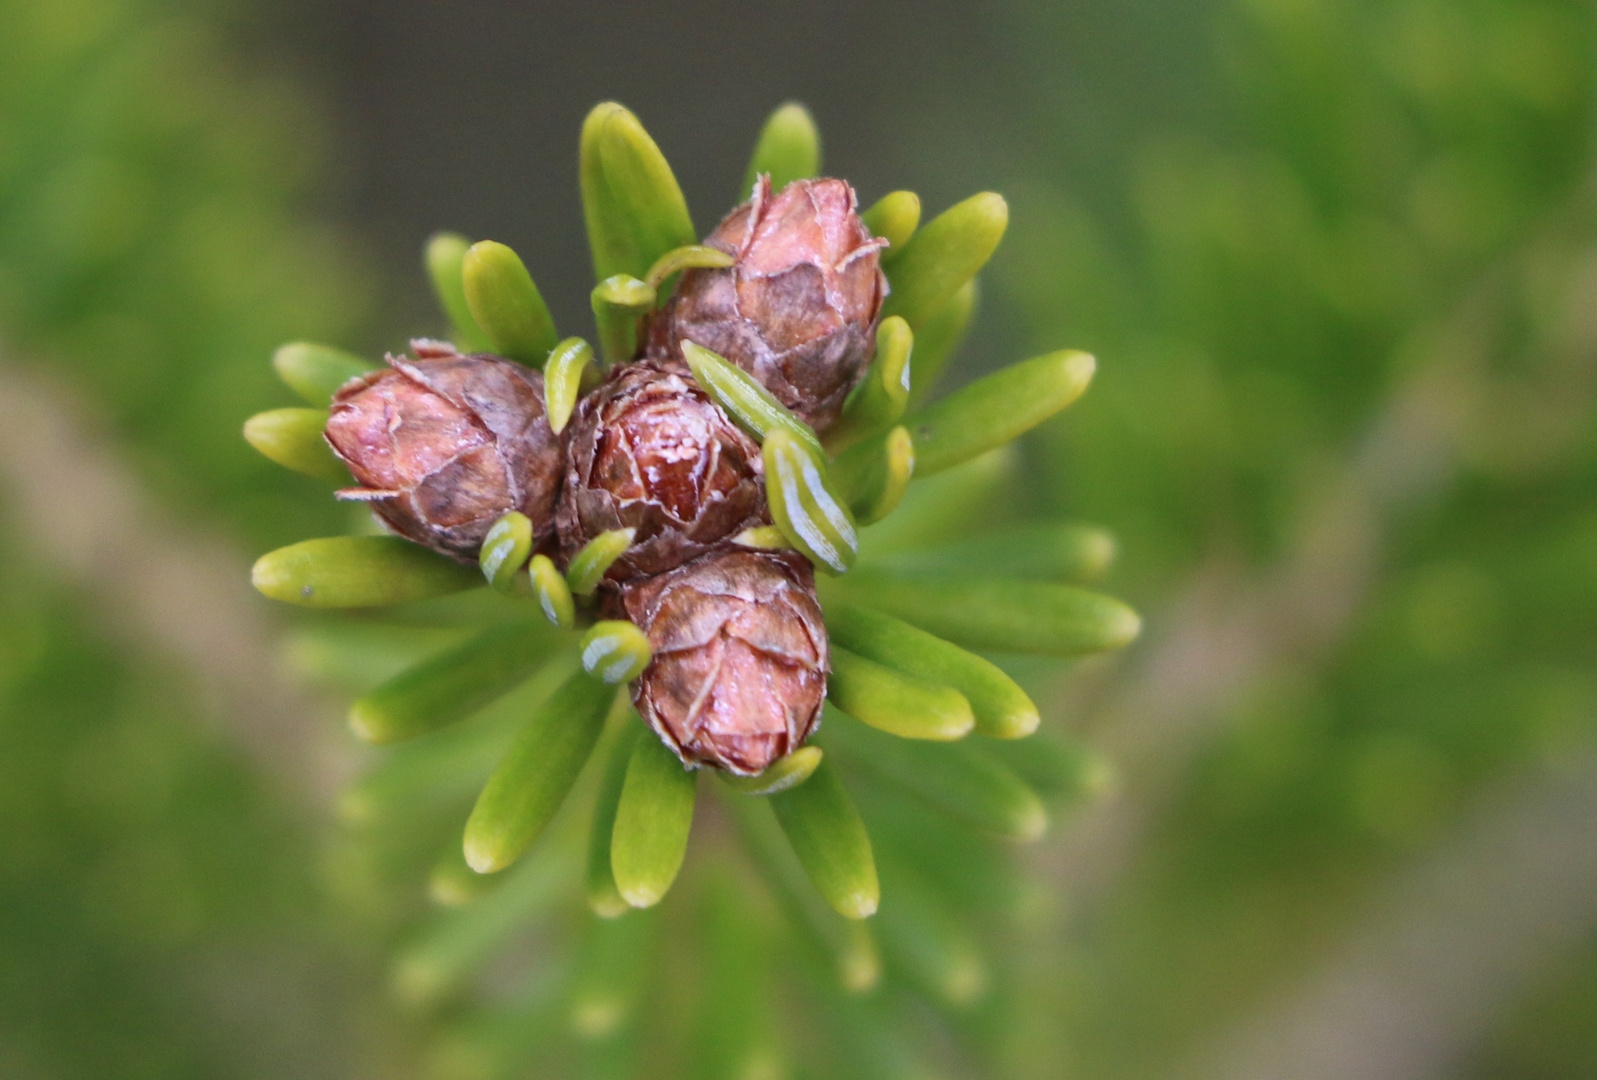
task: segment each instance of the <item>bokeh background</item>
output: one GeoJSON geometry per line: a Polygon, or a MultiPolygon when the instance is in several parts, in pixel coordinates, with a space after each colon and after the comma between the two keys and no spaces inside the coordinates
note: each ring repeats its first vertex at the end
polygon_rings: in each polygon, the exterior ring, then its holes
{"type": "MultiPolygon", "coordinates": [[[[0,1075],[15,1077],[419,1077],[438,1063],[388,975],[389,925],[340,900],[331,810],[357,753],[340,730],[337,689],[310,679],[284,640],[290,620],[248,593],[244,575],[255,553],[346,524],[318,488],[257,459],[237,435],[246,415],[287,401],[266,362],[282,340],[321,339],[373,354],[434,323],[418,250],[438,227],[504,240],[522,252],[562,324],[582,323],[589,280],[575,186],[576,132],[591,104],[614,97],[636,110],[672,161],[702,229],[731,205],[758,124],[782,100],[804,100],[822,125],[827,171],[853,179],[864,201],[907,186],[933,211],[988,187],[1011,199],[1013,229],[984,277],[984,311],[954,379],[1064,344],[1095,351],[1101,372],[1086,400],[1026,443],[1025,512],[1108,525],[1122,542],[1111,586],[1144,611],[1148,632],[1125,656],[1073,670],[1043,711],[1112,758],[1118,789],[1016,859],[1019,934],[1005,943],[1008,979],[969,1055],[890,1046],[880,1076],[1577,1079],[1597,1076],[1597,15],[1589,0],[1206,0],[592,4],[258,0],[0,0],[0,1075]]],[[[652,1075],[701,1071],[669,1053],[652,1075]]]]}

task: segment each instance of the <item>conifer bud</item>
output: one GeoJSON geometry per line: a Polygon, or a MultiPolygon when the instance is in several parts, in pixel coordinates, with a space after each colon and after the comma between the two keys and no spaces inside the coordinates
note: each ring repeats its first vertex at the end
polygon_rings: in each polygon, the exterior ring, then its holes
{"type": "Polygon", "coordinates": [[[760,448],[689,378],[638,362],[615,369],[605,382],[581,401],[570,425],[567,474],[557,513],[559,536],[567,560],[592,538],[609,530],[635,529],[633,543],[607,572],[612,582],[670,570],[704,553],[714,544],[766,519],[760,448]]]}
{"type": "Polygon", "coordinates": [[[681,364],[680,341],[689,340],[722,355],[760,380],[782,403],[820,431],[836,420],[845,398],[860,378],[873,351],[875,326],[888,287],[878,261],[885,241],[873,238],[858,216],[855,191],[838,179],[797,180],[773,196],[767,176],[758,179],[751,200],[734,209],[705,242],[737,259],[731,268],[686,270],[671,303],[652,321],[648,346],[649,354],[681,364]]]}
{"type": "Polygon", "coordinates": [[[829,657],[827,634],[814,592],[813,571],[803,558],[791,552],[753,552],[721,549],[670,572],[623,587],[621,596],[628,617],[647,634],[654,658],[633,685],[634,701],[641,716],[686,764],[706,764],[740,775],[755,775],[802,745],[817,723],[825,696],[829,657]]]}
{"type": "Polygon", "coordinates": [[[446,345],[413,341],[416,358],[388,356],[389,367],[348,383],[336,392],[324,436],[361,486],[338,492],[340,498],[366,501],[397,534],[464,562],[474,561],[487,530],[505,513],[516,509],[533,521],[535,541],[550,535],[564,454],[562,441],[547,424],[541,374],[517,364],[487,355],[459,355],[446,345]]]}

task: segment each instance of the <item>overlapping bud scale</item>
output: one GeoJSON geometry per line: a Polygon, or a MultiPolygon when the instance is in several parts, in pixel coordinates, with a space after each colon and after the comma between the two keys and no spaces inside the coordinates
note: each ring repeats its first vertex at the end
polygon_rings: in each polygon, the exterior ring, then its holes
{"type": "Polygon", "coordinates": [[[635,685],[634,700],[640,714],[685,763],[712,765],[740,775],[755,775],[803,744],[817,722],[826,693],[829,647],[809,564],[797,554],[720,549],[665,574],[637,582],[623,592],[626,615],[647,632],[654,659],[635,685]]]}
{"type": "Polygon", "coordinates": [[[564,462],[564,442],[548,427],[541,374],[517,364],[487,355],[460,355],[433,342],[412,343],[416,357],[387,357],[389,367],[345,384],[335,395],[324,437],[361,486],[340,491],[341,498],[365,501],[395,533],[463,562],[474,561],[487,531],[505,512],[518,511],[530,518],[540,539],[552,532],[554,503],[564,462]]]}
{"type": "Polygon", "coordinates": [[[681,342],[686,339],[718,353],[754,376],[786,406],[819,431],[836,421],[846,397],[861,378],[873,350],[875,328],[888,287],[878,258],[885,241],[873,237],[860,219],[853,187],[838,179],[797,180],[773,196],[768,176],[758,179],[751,199],[731,212],[704,243],[735,256],[731,268],[687,270],[670,302],[651,325],[647,348],[652,356],[681,363],[681,342]]]}
{"type": "Polygon", "coordinates": [[[613,583],[672,570],[744,529],[765,520],[760,450],[691,379],[641,363],[621,366],[580,402],[570,426],[565,482],[557,514],[562,551],[567,560],[592,538],[611,529],[636,529],[633,543],[608,571],[613,583]]]}

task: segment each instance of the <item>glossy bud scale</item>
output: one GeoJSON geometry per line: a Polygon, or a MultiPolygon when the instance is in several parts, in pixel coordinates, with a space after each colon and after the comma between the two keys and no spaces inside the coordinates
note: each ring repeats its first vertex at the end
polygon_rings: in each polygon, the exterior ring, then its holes
{"type": "Polygon", "coordinates": [[[633,542],[609,569],[613,582],[670,570],[704,553],[713,545],[765,520],[760,448],[689,378],[641,363],[616,369],[603,384],[581,401],[569,427],[569,465],[557,515],[561,546],[568,559],[601,532],[634,528],[633,542]]]}
{"type": "Polygon", "coordinates": [[[829,649],[809,563],[794,553],[720,550],[661,576],[644,580],[623,590],[625,613],[647,634],[653,658],[633,687],[636,710],[685,763],[712,765],[740,775],[755,775],[803,744],[818,720],[826,691],[829,649]]]}

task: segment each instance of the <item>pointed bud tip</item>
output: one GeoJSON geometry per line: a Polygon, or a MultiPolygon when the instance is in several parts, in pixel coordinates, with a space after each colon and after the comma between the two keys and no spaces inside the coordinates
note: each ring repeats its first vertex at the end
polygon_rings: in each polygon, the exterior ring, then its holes
{"type": "Polygon", "coordinates": [[[656,905],[663,897],[664,893],[657,888],[634,885],[619,887],[621,895],[631,909],[645,909],[656,905]]]}
{"type": "Polygon", "coordinates": [[[901,190],[888,193],[860,215],[862,219],[873,235],[888,241],[889,247],[884,254],[884,259],[892,259],[911,237],[919,226],[922,208],[919,196],[912,191],[901,190]]]}
{"type": "Polygon", "coordinates": [[[463,852],[467,865],[478,874],[487,874],[497,872],[509,865],[509,861],[504,860],[481,838],[473,836],[469,830],[463,841],[463,852]]]}
{"type": "Polygon", "coordinates": [[[767,118],[760,131],[753,156],[745,175],[745,190],[757,189],[762,175],[768,177],[773,191],[780,191],[793,181],[814,178],[820,169],[820,134],[812,116],[802,104],[789,102],[774,110],[767,118]]]}
{"type": "Polygon", "coordinates": [[[1000,194],[991,191],[979,193],[967,200],[972,210],[978,210],[1000,228],[1007,227],[1009,211],[1006,199],[1000,194]]]}
{"type": "Polygon", "coordinates": [[[1096,370],[1096,359],[1094,355],[1078,350],[1065,350],[1060,355],[1064,358],[1063,365],[1063,370],[1073,378],[1087,383],[1094,377],[1096,370]]]}
{"type": "Polygon", "coordinates": [[[519,262],[520,258],[509,246],[495,240],[485,239],[470,244],[465,253],[464,258],[470,263],[480,263],[484,260],[513,259],[519,262]]]}
{"type": "Polygon", "coordinates": [[[1132,609],[1116,601],[1118,609],[1112,612],[1105,620],[1104,633],[1107,648],[1120,648],[1128,645],[1139,637],[1142,629],[1142,618],[1132,609]]]}
{"type": "Polygon", "coordinates": [[[252,587],[264,595],[277,600],[286,582],[279,560],[273,558],[273,553],[267,553],[256,560],[252,567],[251,576],[252,587]]]}
{"type": "Polygon", "coordinates": [[[786,125],[803,125],[807,127],[815,127],[812,114],[805,105],[797,101],[789,101],[780,106],[771,114],[768,123],[786,125]]]}
{"type": "Polygon", "coordinates": [[[429,237],[425,249],[425,259],[429,267],[448,266],[459,260],[470,247],[470,242],[460,234],[448,231],[440,231],[429,237]]]}
{"type": "Polygon", "coordinates": [[[1016,709],[1002,717],[1001,729],[990,733],[993,738],[1020,739],[1028,737],[1035,733],[1040,725],[1040,713],[1033,707],[1029,709],[1016,709]]]}
{"type": "Polygon", "coordinates": [[[980,261],[984,263],[1001,241],[1006,232],[1009,219],[1008,203],[1002,195],[990,191],[976,194],[951,207],[939,217],[949,226],[957,226],[973,250],[985,250],[986,254],[980,261]]]}
{"type": "Polygon", "coordinates": [[[585,119],[583,127],[584,142],[591,134],[596,135],[606,126],[615,121],[625,122],[629,120],[641,128],[641,125],[634,114],[622,104],[612,101],[606,101],[594,106],[585,119]]]}
{"type": "Polygon", "coordinates": [[[837,910],[847,918],[861,920],[869,918],[877,912],[879,905],[879,891],[863,890],[838,899],[836,903],[837,910]]]}
{"type": "Polygon", "coordinates": [[[1043,377],[1043,384],[1037,388],[1044,392],[1051,390],[1059,399],[1058,410],[1073,403],[1085,392],[1096,374],[1096,357],[1081,350],[1063,349],[1012,365],[1009,370],[1017,372],[1029,368],[1043,377]]]}

